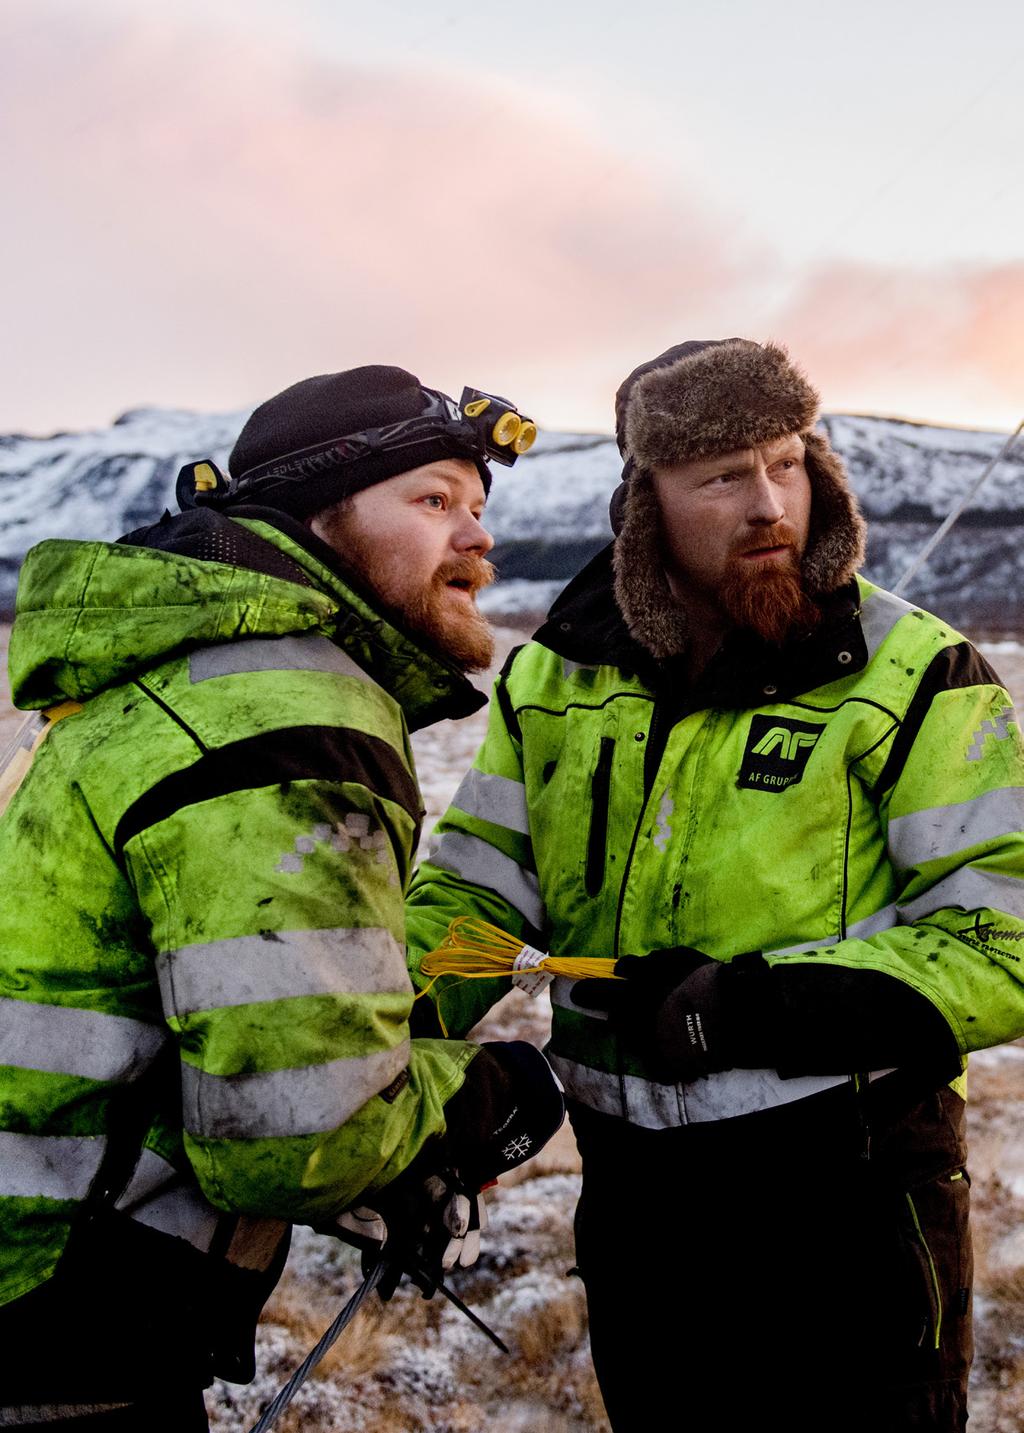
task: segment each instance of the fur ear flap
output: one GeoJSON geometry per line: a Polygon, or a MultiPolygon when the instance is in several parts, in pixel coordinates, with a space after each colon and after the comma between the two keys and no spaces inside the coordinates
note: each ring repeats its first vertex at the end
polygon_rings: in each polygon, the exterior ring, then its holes
{"type": "Polygon", "coordinates": [[[810,596],[819,596],[835,591],[851,579],[865,559],[866,527],[855,497],[849,487],[845,466],[823,433],[809,432],[803,435],[805,443],[805,460],[812,491],[810,527],[803,565],[805,588],[810,596]]]}
{"type": "Polygon", "coordinates": [[[642,471],[635,474],[625,488],[621,530],[616,539],[613,556],[615,598],[632,636],[656,658],[663,659],[684,651],[690,639],[686,608],[675,600],[668,585],[662,553],[660,511],[650,474],[642,471]]]}

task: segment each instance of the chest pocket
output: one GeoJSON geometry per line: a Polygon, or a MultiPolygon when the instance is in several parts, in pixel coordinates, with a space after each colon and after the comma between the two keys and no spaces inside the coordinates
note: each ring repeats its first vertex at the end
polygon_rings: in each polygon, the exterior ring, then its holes
{"type": "Polygon", "coordinates": [[[532,760],[526,772],[530,831],[537,871],[548,915],[571,935],[574,945],[601,929],[602,951],[608,940],[606,906],[613,914],[626,854],[643,802],[643,759],[652,703],[623,700],[603,709],[570,709],[563,713],[521,713],[524,735],[523,750],[532,760]]]}
{"type": "Polygon", "coordinates": [[[603,885],[605,873],[611,779],[616,743],[614,737],[606,736],[601,738],[597,763],[591,782],[591,811],[586,858],[584,885],[588,896],[594,897],[598,895],[603,885]]]}

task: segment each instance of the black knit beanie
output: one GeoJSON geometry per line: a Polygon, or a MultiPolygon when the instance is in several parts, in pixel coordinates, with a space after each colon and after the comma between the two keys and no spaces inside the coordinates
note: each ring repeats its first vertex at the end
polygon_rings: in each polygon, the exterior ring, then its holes
{"type": "Polygon", "coordinates": [[[382,448],[351,459],[339,448],[344,438],[422,415],[430,403],[417,377],[399,367],[372,365],[309,378],[294,384],[257,407],[244,426],[228,459],[232,482],[229,501],[256,503],[281,509],[301,519],[377,483],[444,457],[464,457],[475,462],[487,493],[490,485],[490,472],[482,457],[439,424],[436,433],[427,433],[416,443],[398,448],[382,448]]]}

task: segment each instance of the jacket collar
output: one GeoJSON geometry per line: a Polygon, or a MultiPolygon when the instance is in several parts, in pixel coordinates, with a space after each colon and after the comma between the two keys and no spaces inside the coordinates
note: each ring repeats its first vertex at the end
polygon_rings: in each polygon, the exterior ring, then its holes
{"type": "Polygon", "coordinates": [[[347,578],[334,554],[297,523],[286,530],[267,509],[248,509],[230,517],[207,509],[171,516],[111,543],[47,539],[26,556],[19,583],[18,612],[9,643],[12,696],[18,707],[44,707],[69,698],[80,701],[199,646],[249,636],[280,636],[307,631],[326,633],[402,706],[411,730],[445,717],[458,718],[479,709],[486,700],[451,662],[430,651],[391,623],[347,578]]]}
{"type": "Polygon", "coordinates": [[[251,533],[285,555],[338,605],[332,639],[402,706],[411,732],[443,719],[460,719],[480,709],[487,700],[454,664],[409,635],[377,610],[368,591],[359,589],[337,552],[289,516],[254,507],[239,508],[232,513],[232,520],[241,522],[251,533]]]}
{"type": "Polygon", "coordinates": [[[869,655],[859,619],[860,599],[856,578],[819,600],[824,619],[813,633],[776,647],[748,631],[732,631],[696,683],[690,685],[685,676],[685,654],[656,660],[630,633],[614,596],[613,543],[596,556],[559,595],[534,639],[564,658],[584,664],[609,664],[636,675],[659,696],[669,697],[690,707],[745,708],[785,700],[865,668],[869,655]]]}

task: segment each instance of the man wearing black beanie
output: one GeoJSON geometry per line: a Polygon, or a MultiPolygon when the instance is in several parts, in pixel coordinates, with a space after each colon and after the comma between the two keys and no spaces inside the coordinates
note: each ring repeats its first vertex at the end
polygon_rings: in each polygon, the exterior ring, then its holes
{"type": "Polygon", "coordinates": [[[37,749],[0,816],[0,878],[20,892],[0,916],[0,1064],[9,1067],[0,1121],[0,1333],[5,1355],[0,1426],[193,1431],[207,1426],[202,1390],[217,1376],[244,1383],[254,1376],[254,1323],[284,1264],[291,1223],[356,1233],[372,1256],[381,1251],[429,1292],[450,1266],[471,1263],[479,1246],[481,1186],[541,1146],[562,1120],[562,1097],[543,1057],[531,1045],[411,1039],[403,905],[424,814],[409,749],[409,729],[474,711],[484,702],[462,673],[488,663],[492,644],[473,594],[491,578],[482,519],[491,457],[507,463],[531,441],[532,426],[493,394],[454,401],[397,367],[370,367],[304,380],[258,407],[238,436],[226,480],[209,461],[189,465],[178,482],[182,512],[114,543],[46,541],[27,556],[10,650],[14,702],[32,710],[21,748],[37,749]]]}

